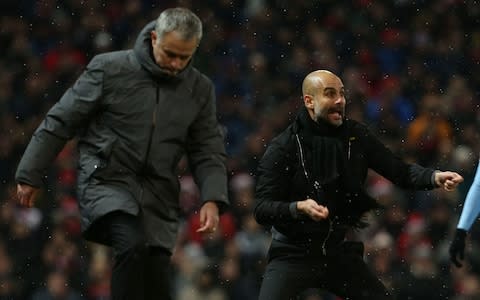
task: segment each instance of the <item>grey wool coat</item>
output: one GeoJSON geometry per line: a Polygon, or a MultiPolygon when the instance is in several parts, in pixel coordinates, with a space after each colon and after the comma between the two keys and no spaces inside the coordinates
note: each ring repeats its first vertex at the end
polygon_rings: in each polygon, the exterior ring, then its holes
{"type": "Polygon", "coordinates": [[[78,198],[82,219],[82,228],[87,239],[102,242],[101,233],[95,232],[95,226],[90,226],[100,217],[110,212],[119,210],[135,215],[140,215],[145,227],[148,242],[152,245],[173,249],[178,227],[180,209],[178,199],[180,185],[175,171],[182,156],[187,155],[191,171],[201,192],[202,201],[214,200],[222,207],[228,204],[224,141],[221,129],[217,121],[214,86],[208,78],[190,65],[174,78],[166,76],[154,61],[151,51],[150,31],[154,29],[155,22],[151,22],[141,31],[133,49],[106,53],[95,56],[74,84],[50,110],[34,134],[19,164],[16,174],[16,181],[40,188],[47,169],[68,140],[77,136],[79,156],[78,171],[78,198]]]}

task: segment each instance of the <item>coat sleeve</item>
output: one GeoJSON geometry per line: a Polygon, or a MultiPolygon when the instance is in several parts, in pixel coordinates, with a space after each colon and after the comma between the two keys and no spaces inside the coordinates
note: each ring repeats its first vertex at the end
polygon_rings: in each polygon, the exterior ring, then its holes
{"type": "Polygon", "coordinates": [[[480,200],[479,202],[480,194],[480,160],[477,165],[475,176],[471,185],[467,193],[464,204],[457,227],[457,228],[462,229],[469,231],[476,220],[480,213],[480,200]]]}
{"type": "Polygon", "coordinates": [[[215,94],[213,85],[209,80],[207,89],[206,100],[198,115],[193,123],[190,127],[187,142],[187,152],[189,164],[196,183],[199,187],[202,201],[215,201],[220,204],[221,211],[228,204],[227,187],[226,162],[226,155],[224,141],[224,134],[217,120],[215,94]]]}
{"type": "Polygon", "coordinates": [[[28,184],[36,187],[40,187],[43,181],[44,175],[68,140],[74,137],[80,126],[84,125],[95,110],[102,95],[103,83],[103,72],[101,60],[96,57],[88,64],[85,70],[72,87],[67,90],[61,98],[48,112],[45,118],[34,133],[21,159],[17,168],[15,177],[16,181],[28,184]]]}
{"type": "Polygon", "coordinates": [[[255,200],[254,217],[259,224],[266,225],[284,224],[295,220],[295,215],[292,211],[292,203],[286,200],[289,196],[289,187],[291,184],[290,172],[288,164],[288,155],[284,148],[273,142],[268,148],[260,161],[257,172],[257,176],[255,196],[255,200]]]}
{"type": "Polygon", "coordinates": [[[396,155],[389,149],[376,137],[367,129],[365,127],[362,134],[364,139],[363,145],[367,148],[368,163],[369,167],[395,184],[402,188],[407,189],[419,190],[426,189],[431,189],[435,188],[433,177],[434,170],[430,168],[426,168],[417,164],[405,162],[403,159],[396,155]]]}

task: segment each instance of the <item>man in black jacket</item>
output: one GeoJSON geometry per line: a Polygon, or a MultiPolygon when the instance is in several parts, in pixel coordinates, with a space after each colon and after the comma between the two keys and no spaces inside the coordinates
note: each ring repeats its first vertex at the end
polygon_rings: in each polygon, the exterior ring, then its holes
{"type": "Polygon", "coordinates": [[[305,289],[315,287],[325,289],[345,299],[392,299],[391,295],[363,260],[363,242],[345,242],[346,231],[352,228],[362,228],[367,225],[362,218],[366,212],[378,207],[377,202],[365,193],[364,184],[369,167],[400,187],[408,189],[432,189],[436,187],[452,190],[464,179],[458,174],[450,171],[442,172],[403,162],[370,133],[365,126],[352,120],[345,119],[345,93],[342,81],[330,71],[321,70],[310,73],[305,79],[302,86],[304,105],[295,121],[282,133],[271,142],[259,164],[256,191],[255,217],[258,223],[272,226],[272,242],[269,252],[269,259],[261,288],[259,300],[273,299],[277,300],[292,299],[305,289]]]}
{"type": "Polygon", "coordinates": [[[33,136],[19,164],[16,175],[18,203],[28,207],[33,205],[47,169],[68,140],[78,135],[79,162],[78,167],[78,197],[82,219],[82,228],[86,239],[112,246],[115,259],[111,283],[112,299],[170,299],[169,262],[175,243],[179,222],[179,184],[176,170],[179,160],[186,153],[194,177],[200,189],[203,203],[199,213],[201,224],[198,231],[208,233],[215,230],[219,221],[219,210],[228,203],[224,141],[216,116],[214,87],[211,81],[191,65],[191,59],[202,37],[202,22],[189,9],[173,8],[162,12],[156,21],[147,24],[138,37],[133,49],[96,55],[75,83],[51,109],[33,136]]]}

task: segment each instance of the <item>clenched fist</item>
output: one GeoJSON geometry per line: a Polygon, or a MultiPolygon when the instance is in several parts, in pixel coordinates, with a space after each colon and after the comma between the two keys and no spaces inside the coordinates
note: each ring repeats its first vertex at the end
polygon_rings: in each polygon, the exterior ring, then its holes
{"type": "Polygon", "coordinates": [[[312,219],[316,221],[321,221],[319,220],[326,219],[329,215],[329,211],[327,207],[318,204],[315,200],[311,199],[305,199],[307,200],[297,202],[297,211],[300,213],[307,215],[312,219]]]}

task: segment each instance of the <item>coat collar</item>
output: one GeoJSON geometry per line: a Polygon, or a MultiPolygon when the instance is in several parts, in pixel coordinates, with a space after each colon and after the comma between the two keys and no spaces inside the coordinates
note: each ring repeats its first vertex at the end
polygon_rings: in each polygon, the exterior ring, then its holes
{"type": "Polygon", "coordinates": [[[175,76],[172,76],[163,71],[156,63],[153,57],[153,53],[151,43],[151,32],[155,27],[156,21],[154,20],[149,23],[144,27],[140,33],[137,38],[133,49],[136,56],[141,65],[145,69],[154,77],[158,79],[162,79],[170,81],[181,81],[187,78],[188,74],[192,71],[192,62],[193,58],[185,68],[185,69],[175,76]]]}

